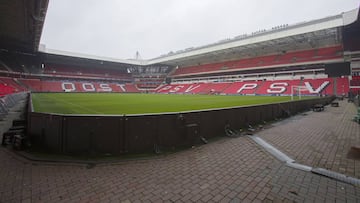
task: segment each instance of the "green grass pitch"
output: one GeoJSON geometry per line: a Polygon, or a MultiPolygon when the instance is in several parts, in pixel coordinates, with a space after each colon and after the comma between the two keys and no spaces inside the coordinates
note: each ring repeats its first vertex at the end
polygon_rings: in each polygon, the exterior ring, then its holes
{"type": "Polygon", "coordinates": [[[277,102],[289,101],[291,97],[267,96],[233,96],[211,95],[180,95],[150,94],[131,94],[109,93],[34,93],[32,96],[33,107],[35,112],[40,112],[66,114],[106,114],[110,115],[123,114],[144,114],[151,113],[174,112],[179,112],[196,110],[222,108],[248,105],[274,103],[277,102]]]}

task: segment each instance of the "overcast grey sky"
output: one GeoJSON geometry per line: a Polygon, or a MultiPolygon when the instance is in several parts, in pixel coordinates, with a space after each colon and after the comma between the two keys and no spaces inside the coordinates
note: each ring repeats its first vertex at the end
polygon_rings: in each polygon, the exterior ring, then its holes
{"type": "Polygon", "coordinates": [[[153,58],[169,52],[213,43],[226,38],[231,38],[241,34],[250,33],[262,29],[270,29],[275,26],[283,24],[292,24],[339,14],[358,7],[360,0],[302,0],[298,1],[292,0],[107,0],[103,1],[97,0],[50,0],[41,41],[48,48],[100,56],[112,57],[122,59],[134,58],[137,50],[144,59],[153,58]]]}

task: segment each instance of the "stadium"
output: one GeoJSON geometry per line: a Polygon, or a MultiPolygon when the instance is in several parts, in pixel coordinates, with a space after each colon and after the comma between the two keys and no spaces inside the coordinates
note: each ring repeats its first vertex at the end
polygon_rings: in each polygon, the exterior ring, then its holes
{"type": "MultiPolygon", "coordinates": [[[[210,44],[174,51],[148,60],[138,59],[116,59],[50,49],[40,43],[49,0],[36,0],[24,1],[17,0],[1,4],[0,57],[0,115],[4,123],[2,127],[2,145],[8,148],[12,147],[17,150],[34,151],[43,153],[85,157],[110,156],[120,156],[132,154],[159,154],[170,151],[176,151],[206,144],[223,136],[233,137],[248,136],[257,132],[269,123],[296,116],[310,110],[323,111],[326,105],[337,106],[345,100],[359,107],[360,81],[360,21],[359,8],[331,16],[291,25],[286,24],[237,36],[210,44]],[[16,107],[16,113],[12,112],[16,107]]],[[[358,178],[342,181],[356,185],[360,183],[358,178]]],[[[359,114],[354,119],[359,123],[359,114]]],[[[307,168],[297,165],[293,168],[307,168]]]]}

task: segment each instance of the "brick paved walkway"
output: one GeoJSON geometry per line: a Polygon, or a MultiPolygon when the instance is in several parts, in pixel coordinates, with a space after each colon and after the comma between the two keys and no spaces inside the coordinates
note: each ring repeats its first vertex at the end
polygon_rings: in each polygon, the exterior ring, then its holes
{"type": "Polygon", "coordinates": [[[356,160],[347,158],[347,154],[351,147],[355,145],[360,146],[360,125],[352,121],[352,119],[356,113],[356,108],[354,104],[346,101],[340,101],[340,107],[326,107],[324,112],[310,112],[305,116],[300,115],[275,125],[275,127],[262,131],[257,134],[262,138],[298,162],[309,166],[325,168],[334,171],[353,177],[360,178],[360,160],[356,160]]]}
{"type": "MultiPolygon", "coordinates": [[[[278,161],[247,137],[225,138],[215,142],[174,154],[149,160],[128,161],[115,164],[102,164],[89,169],[85,165],[77,164],[53,164],[28,161],[9,152],[5,148],[0,148],[0,202],[123,202],[260,202],[277,202],[281,201],[294,202],[327,202],[331,201],[352,202],[360,201],[360,188],[308,172],[301,171],[287,167],[278,161]]],[[[303,118],[308,119],[319,114],[312,114],[303,118]]],[[[264,131],[271,131],[283,125],[278,126],[264,131]]],[[[291,121],[285,125],[293,125],[291,121]]],[[[326,115],[328,110],[322,114],[326,115]]]]}

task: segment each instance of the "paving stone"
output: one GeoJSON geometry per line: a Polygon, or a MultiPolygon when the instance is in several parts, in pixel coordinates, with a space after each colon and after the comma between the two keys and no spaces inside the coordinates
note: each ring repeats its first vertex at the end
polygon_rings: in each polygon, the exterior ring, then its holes
{"type": "MultiPolygon", "coordinates": [[[[33,162],[17,156],[4,148],[0,148],[0,202],[57,202],[159,202],[164,201],[187,202],[243,202],[247,201],[280,202],[318,202],[333,201],[360,202],[360,188],[311,173],[290,168],[284,165],[247,137],[231,138],[226,138],[161,158],[99,165],[90,170],[86,169],[86,165],[76,164],[61,164],[33,162]]],[[[340,108],[327,108],[323,113],[310,113],[306,116],[300,116],[295,119],[291,118],[287,122],[278,124],[258,133],[261,137],[300,162],[306,164],[314,164],[318,167],[328,164],[331,170],[339,170],[344,167],[346,172],[355,177],[359,177],[360,162],[346,158],[346,150],[349,145],[357,142],[354,137],[356,132],[360,132],[359,125],[355,125],[349,120],[354,109],[351,103],[340,103],[340,108]]]]}
{"type": "Polygon", "coordinates": [[[355,105],[346,101],[339,101],[341,106],[338,108],[327,108],[323,113],[309,112],[307,116],[299,115],[290,119],[290,121],[265,130],[258,133],[259,136],[280,150],[284,152],[289,156],[296,159],[296,162],[315,167],[324,168],[360,179],[360,160],[356,160],[347,158],[347,154],[351,146],[360,145],[360,141],[358,138],[360,134],[360,125],[352,121],[352,119],[357,110],[355,105]]]}

